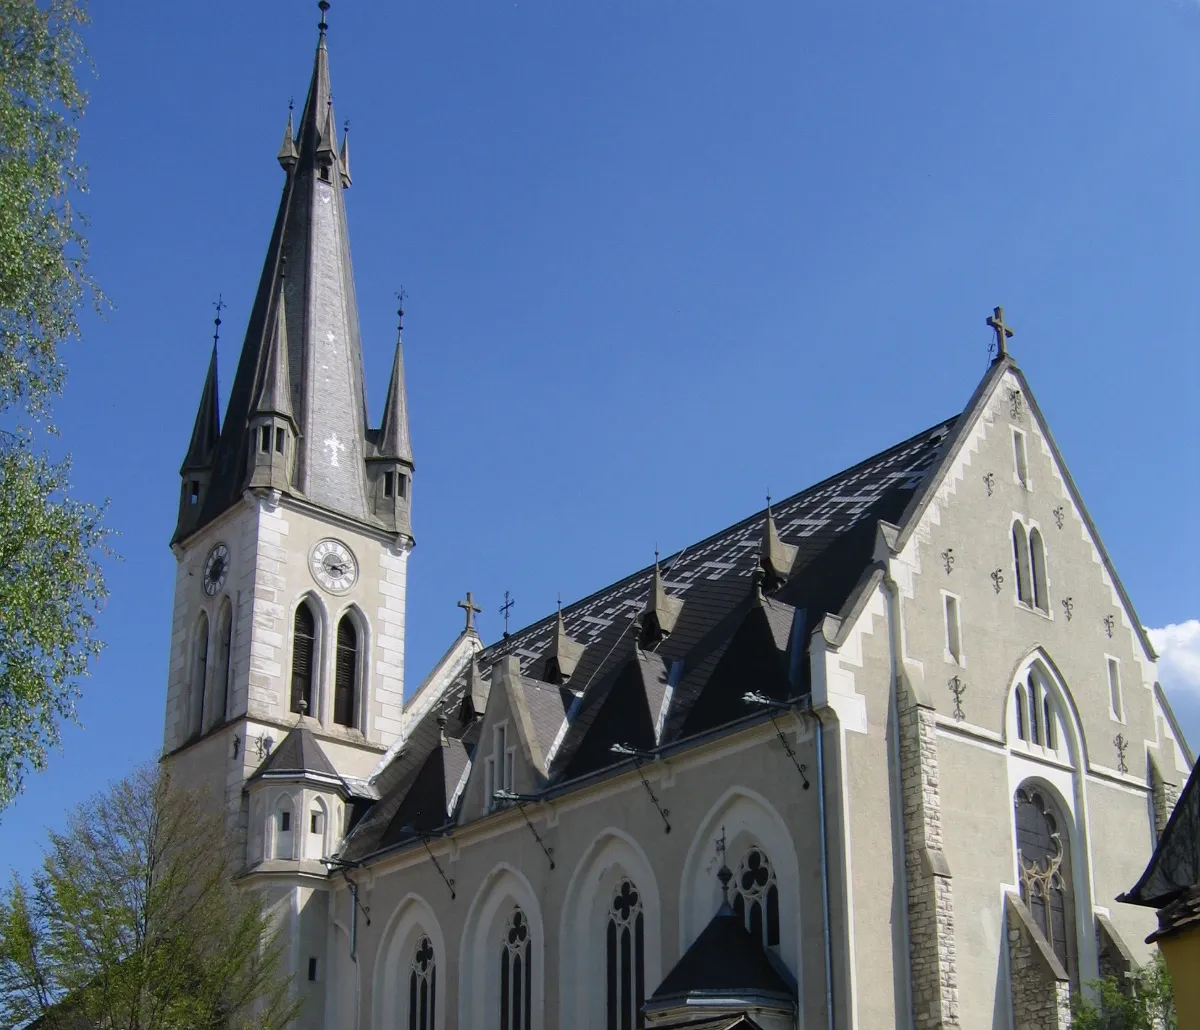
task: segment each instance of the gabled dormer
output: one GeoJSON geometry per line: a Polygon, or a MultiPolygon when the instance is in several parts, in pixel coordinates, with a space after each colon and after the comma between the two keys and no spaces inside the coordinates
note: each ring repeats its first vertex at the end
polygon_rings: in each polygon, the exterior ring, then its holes
{"type": "Polygon", "coordinates": [[[552,684],[565,686],[572,677],[585,649],[585,645],[574,640],[567,634],[560,606],[557,614],[553,642],[544,664],[543,679],[552,684]]]}
{"type": "Polygon", "coordinates": [[[683,607],[683,599],[671,596],[666,593],[658,560],[656,556],[649,593],[642,612],[640,623],[640,642],[643,647],[650,648],[656,645],[673,631],[683,607]]]}

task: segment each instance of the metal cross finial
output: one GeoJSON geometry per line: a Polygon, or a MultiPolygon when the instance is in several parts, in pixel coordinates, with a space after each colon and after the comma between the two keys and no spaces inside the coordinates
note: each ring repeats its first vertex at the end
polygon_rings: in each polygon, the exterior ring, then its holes
{"type": "Polygon", "coordinates": [[[766,499],[767,513],[770,514],[771,510],[772,496],[768,487],[766,495],[766,499]]]}
{"type": "Polygon", "coordinates": [[[219,294],[218,301],[213,303],[216,313],[214,319],[214,335],[213,339],[214,349],[217,347],[219,336],[219,328],[222,323],[221,313],[227,306],[223,304],[223,295],[219,294]]]}
{"type": "Polygon", "coordinates": [[[457,606],[465,610],[466,618],[465,630],[469,631],[474,629],[474,615],[481,613],[482,609],[474,604],[472,592],[468,590],[465,600],[457,603],[457,606]]]}
{"type": "Polygon", "coordinates": [[[504,633],[506,639],[509,635],[509,619],[511,610],[515,604],[515,599],[511,598],[509,591],[506,590],[504,594],[505,602],[499,609],[503,615],[505,624],[504,633]]]}
{"type": "Polygon", "coordinates": [[[294,99],[294,95],[289,98],[289,113],[294,112],[294,105],[295,107],[294,99]]]}
{"type": "Polygon", "coordinates": [[[330,7],[328,0],[319,0],[318,5],[321,15],[321,19],[318,26],[320,32],[324,33],[328,27],[326,19],[326,14],[330,7]]]}
{"type": "Polygon", "coordinates": [[[402,331],[402,324],[404,313],[404,302],[407,296],[406,292],[402,285],[395,294],[398,304],[397,312],[398,320],[398,333],[402,331]]]}
{"type": "Polygon", "coordinates": [[[1014,336],[1014,332],[1004,321],[1003,311],[1002,307],[996,306],[993,315],[987,318],[986,324],[993,329],[996,335],[996,345],[997,351],[996,358],[999,359],[1007,356],[1007,340],[1014,336]]]}

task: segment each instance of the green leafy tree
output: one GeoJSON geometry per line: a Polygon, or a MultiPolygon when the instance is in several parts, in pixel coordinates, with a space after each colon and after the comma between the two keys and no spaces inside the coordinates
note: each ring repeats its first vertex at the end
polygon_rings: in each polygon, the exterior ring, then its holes
{"type": "Polygon", "coordinates": [[[234,885],[235,848],[224,831],[222,815],[198,797],[175,790],[160,767],[144,767],[73,812],[65,833],[52,833],[41,871],[28,884],[16,877],[0,901],[0,1026],[19,1026],[35,1021],[47,1030],[99,1027],[127,1030],[277,1030],[294,1020],[299,1005],[290,978],[282,972],[285,943],[259,893],[234,885]]]}
{"type": "Polygon", "coordinates": [[[1078,994],[1073,997],[1074,1030],[1177,1030],[1177,1021],[1170,975],[1162,955],[1156,948],[1152,961],[1136,973],[1128,983],[1122,983],[1113,975],[1092,983],[1098,997],[1095,1004],[1078,994]]]}
{"type": "Polygon", "coordinates": [[[101,305],[104,299],[88,276],[86,226],[74,205],[86,190],[85,169],[78,157],[78,123],[87,103],[76,74],[88,65],[80,32],[88,17],[83,0],[0,0],[0,811],[13,800],[29,768],[40,769],[58,740],[61,722],[75,719],[79,680],[99,650],[94,621],[106,595],[100,562],[108,536],[100,509],[69,497],[69,462],[51,460],[39,445],[40,436],[55,431],[49,421],[51,400],[62,388],[65,370],[60,351],[64,342],[78,335],[78,315],[86,300],[101,305]]]}

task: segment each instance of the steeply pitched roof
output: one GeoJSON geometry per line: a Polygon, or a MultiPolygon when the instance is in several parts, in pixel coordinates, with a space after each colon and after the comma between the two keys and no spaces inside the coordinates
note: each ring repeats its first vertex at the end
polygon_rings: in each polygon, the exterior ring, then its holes
{"type": "Polygon", "coordinates": [[[662,1007],[669,1002],[717,996],[724,998],[744,996],[747,1000],[767,999],[785,1005],[795,1002],[793,990],[770,959],[760,940],[748,932],[743,923],[726,904],[717,913],[663,980],[649,1000],[647,1005],[662,1007]]]}
{"type": "MultiPolygon", "coordinates": [[[[682,602],[670,634],[652,649],[636,648],[641,616],[653,587],[653,565],[562,610],[562,627],[584,648],[565,691],[540,679],[555,648],[560,626],[557,612],[485,650],[477,659],[483,675],[504,656],[520,659],[522,687],[536,737],[549,759],[548,787],[623,762],[611,749],[616,742],[647,750],[691,734],[688,717],[698,703],[702,709],[692,724],[706,728],[755,711],[744,704],[745,680],[717,673],[725,653],[762,646],[770,677],[761,687],[782,698],[804,691],[807,662],[800,661],[808,639],[797,627],[814,626],[822,614],[839,610],[872,559],[877,520],[895,521],[936,463],[955,420],[950,419],[771,507],[781,542],[797,547],[789,578],[764,600],[756,598],[753,575],[764,531],[765,512],[759,512],[663,561],[661,565],[663,595],[682,602]]],[[[362,858],[382,847],[383,813],[396,811],[439,736],[433,707],[407,730],[404,745],[375,779],[382,795],[380,820],[364,819],[347,844],[353,857],[362,858]]],[[[468,676],[465,668],[442,693],[437,707],[449,715],[447,736],[464,740],[464,753],[471,754],[478,725],[460,721],[468,676]]]]}
{"type": "Polygon", "coordinates": [[[220,424],[217,373],[217,348],[214,344],[188,448],[180,471],[185,474],[189,469],[208,468],[212,463],[214,451],[220,436],[220,424]]]}
{"type": "Polygon", "coordinates": [[[292,777],[300,778],[308,774],[341,781],[339,776],[315,737],[306,725],[301,724],[293,728],[262,764],[251,778],[251,782],[265,777],[278,778],[292,777]]]}
{"type": "Polygon", "coordinates": [[[1137,884],[1116,900],[1126,903],[1162,909],[1176,900],[1192,894],[1200,885],[1200,790],[1196,765],[1193,769],[1146,869],[1137,884]]]}

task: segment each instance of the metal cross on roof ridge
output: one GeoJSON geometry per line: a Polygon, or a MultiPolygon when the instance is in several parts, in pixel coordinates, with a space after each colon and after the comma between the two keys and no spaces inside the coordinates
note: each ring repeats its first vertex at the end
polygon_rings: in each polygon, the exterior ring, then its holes
{"type": "Polygon", "coordinates": [[[996,335],[997,359],[1007,356],[1006,341],[1014,336],[1014,330],[1004,322],[1003,307],[995,306],[993,315],[986,318],[986,324],[993,329],[996,335]]]}
{"type": "Polygon", "coordinates": [[[219,328],[222,323],[221,312],[227,307],[223,302],[223,295],[219,293],[218,301],[213,303],[216,312],[214,319],[214,338],[213,336],[214,349],[217,346],[219,337],[219,328]]]}
{"type": "Polygon", "coordinates": [[[474,629],[474,615],[480,613],[484,610],[473,603],[473,595],[471,591],[467,591],[465,600],[457,602],[457,606],[465,610],[466,620],[465,630],[468,631],[474,629]]]}
{"type": "Polygon", "coordinates": [[[510,593],[507,589],[504,593],[505,604],[501,605],[499,610],[503,614],[505,626],[504,627],[504,637],[509,637],[509,623],[510,613],[515,604],[515,599],[510,596],[510,593]]]}

